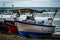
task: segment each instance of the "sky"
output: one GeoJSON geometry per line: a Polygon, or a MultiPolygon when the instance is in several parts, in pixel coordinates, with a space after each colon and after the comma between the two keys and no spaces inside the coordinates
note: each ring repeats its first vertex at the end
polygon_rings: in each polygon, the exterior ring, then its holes
{"type": "Polygon", "coordinates": [[[13,4],[15,8],[16,7],[60,7],[60,0],[0,0],[0,7],[4,7],[2,6],[7,7],[12,7],[13,4]]]}

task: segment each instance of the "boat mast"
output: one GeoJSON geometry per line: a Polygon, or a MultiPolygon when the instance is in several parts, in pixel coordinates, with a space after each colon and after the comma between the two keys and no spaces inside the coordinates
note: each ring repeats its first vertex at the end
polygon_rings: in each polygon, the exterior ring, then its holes
{"type": "Polygon", "coordinates": [[[55,12],[51,21],[51,24],[49,25],[53,25],[52,24],[57,12],[57,9],[55,9],[55,12]]]}

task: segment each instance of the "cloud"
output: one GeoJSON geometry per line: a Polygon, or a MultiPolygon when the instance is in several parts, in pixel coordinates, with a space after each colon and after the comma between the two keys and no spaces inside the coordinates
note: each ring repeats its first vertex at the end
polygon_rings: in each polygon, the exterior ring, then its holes
{"type": "Polygon", "coordinates": [[[26,7],[39,7],[40,6],[41,7],[47,5],[46,2],[48,3],[49,1],[47,0],[43,1],[45,0],[29,0],[27,1],[22,1],[14,2],[14,4],[17,8],[17,6],[26,7]]]}
{"type": "Polygon", "coordinates": [[[55,2],[51,0],[29,0],[27,1],[19,1],[14,3],[14,4],[17,8],[18,6],[23,7],[59,7],[59,2],[55,2]]]}
{"type": "MultiPolygon", "coordinates": [[[[14,7],[60,7],[60,0],[4,0],[4,1],[6,4],[7,7],[9,5],[11,6],[13,3],[14,7]],[[8,2],[7,3],[7,1],[8,1],[8,2]],[[10,3],[11,3],[12,4],[10,4],[10,3]],[[7,4],[8,4],[8,5],[7,5],[7,4]]],[[[0,0],[0,1],[1,1],[2,0],[0,0]]]]}
{"type": "Polygon", "coordinates": [[[49,0],[52,2],[60,2],[60,0],[49,0]]]}

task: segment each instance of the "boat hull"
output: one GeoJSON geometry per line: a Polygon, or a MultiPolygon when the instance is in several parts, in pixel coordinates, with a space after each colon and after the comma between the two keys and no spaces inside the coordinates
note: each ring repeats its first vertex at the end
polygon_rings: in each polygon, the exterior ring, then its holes
{"type": "Polygon", "coordinates": [[[11,25],[7,25],[8,30],[12,33],[17,34],[18,34],[18,32],[17,27],[11,25]]]}
{"type": "Polygon", "coordinates": [[[29,32],[19,31],[18,34],[19,32],[19,36],[23,37],[34,38],[42,38],[51,37],[53,35],[50,33],[39,33],[29,32]]]}
{"type": "Polygon", "coordinates": [[[3,22],[0,22],[0,32],[4,33],[8,33],[8,30],[6,26],[3,22]]]}
{"type": "Polygon", "coordinates": [[[5,21],[6,25],[7,25],[7,29],[12,33],[14,34],[18,34],[18,30],[16,26],[14,24],[16,23],[13,21],[5,21]],[[11,26],[11,24],[12,24],[12,25],[11,26]]]}
{"type": "Polygon", "coordinates": [[[42,25],[41,23],[41,25],[35,24],[26,23],[19,21],[15,22],[17,23],[18,31],[20,36],[25,37],[28,35],[30,37],[47,37],[53,33],[54,33],[55,27],[55,26],[46,25],[42,25]]]}

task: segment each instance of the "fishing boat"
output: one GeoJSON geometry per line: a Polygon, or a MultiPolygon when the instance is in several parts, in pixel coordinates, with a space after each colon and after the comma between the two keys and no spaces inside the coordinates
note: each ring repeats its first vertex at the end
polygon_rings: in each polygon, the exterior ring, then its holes
{"type": "MultiPolygon", "coordinates": [[[[15,21],[17,25],[19,35],[23,37],[28,37],[35,38],[46,37],[50,37],[55,31],[55,26],[53,25],[52,24],[54,18],[56,14],[56,11],[54,15],[54,16],[50,24],[47,25],[46,23],[45,25],[43,20],[41,23],[37,23],[34,18],[34,14],[31,15],[33,16],[29,16],[25,18],[27,19],[22,21],[18,20],[15,21]]],[[[34,13],[35,13],[35,12],[34,11],[34,13]]]]}
{"type": "Polygon", "coordinates": [[[2,22],[0,22],[1,25],[0,26],[1,29],[6,29],[2,31],[5,31],[7,28],[7,30],[9,33],[18,34],[18,31],[16,25],[15,27],[15,22],[13,22],[13,20],[11,17],[13,15],[3,15],[2,18],[2,22]],[[11,20],[12,20],[12,21],[11,21],[11,20]]]}
{"type": "Polygon", "coordinates": [[[49,36],[49,33],[51,36],[51,33],[54,33],[55,26],[46,25],[40,24],[35,24],[27,23],[19,21],[15,21],[17,22],[18,31],[20,36],[25,37],[29,36],[30,37],[45,37],[49,36]]]}
{"type": "MultiPolygon", "coordinates": [[[[16,25],[15,27],[15,22],[12,20],[14,19],[13,16],[12,11],[10,15],[5,14],[7,15],[2,15],[2,19],[3,19],[5,26],[6,24],[6,28],[7,28],[9,33],[18,34],[18,31],[16,25]]],[[[9,11],[8,13],[10,13],[9,11]]]]}

